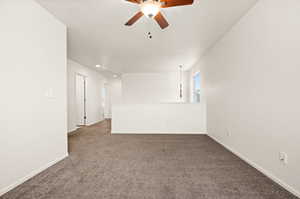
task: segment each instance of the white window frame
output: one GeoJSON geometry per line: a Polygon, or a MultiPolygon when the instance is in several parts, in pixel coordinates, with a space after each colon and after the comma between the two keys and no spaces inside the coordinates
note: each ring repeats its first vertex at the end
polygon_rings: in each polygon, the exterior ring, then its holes
{"type": "Polygon", "coordinates": [[[192,99],[193,103],[201,103],[201,78],[200,71],[196,71],[198,72],[193,73],[192,80],[192,99]],[[195,77],[199,75],[200,77],[200,88],[198,92],[195,91],[195,77]],[[197,95],[199,96],[196,96],[197,95]]]}

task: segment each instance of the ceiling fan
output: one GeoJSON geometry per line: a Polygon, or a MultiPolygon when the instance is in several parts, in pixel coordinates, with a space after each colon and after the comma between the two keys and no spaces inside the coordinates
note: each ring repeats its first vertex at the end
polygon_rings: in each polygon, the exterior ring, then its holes
{"type": "Polygon", "coordinates": [[[160,11],[162,7],[163,8],[166,8],[178,6],[192,5],[194,1],[195,0],[126,0],[126,1],[140,5],[141,11],[139,12],[134,16],[124,25],[128,26],[132,25],[144,15],[150,18],[152,18],[158,23],[162,30],[169,26],[168,22],[167,21],[160,11]]]}

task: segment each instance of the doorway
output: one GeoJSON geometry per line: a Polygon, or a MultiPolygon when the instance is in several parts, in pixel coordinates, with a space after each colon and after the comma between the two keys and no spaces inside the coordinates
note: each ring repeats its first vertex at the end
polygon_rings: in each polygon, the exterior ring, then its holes
{"type": "Polygon", "coordinates": [[[84,126],[87,124],[86,105],[86,76],[80,74],[76,74],[76,100],[77,118],[77,127],[84,126]]]}

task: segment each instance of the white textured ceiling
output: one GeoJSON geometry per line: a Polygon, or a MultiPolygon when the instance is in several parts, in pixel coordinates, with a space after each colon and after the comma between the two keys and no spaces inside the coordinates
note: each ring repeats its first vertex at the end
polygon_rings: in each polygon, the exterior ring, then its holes
{"type": "Polygon", "coordinates": [[[144,17],[131,27],[124,26],[124,23],[128,21],[139,9],[138,5],[126,2],[122,0],[36,0],[43,6],[64,23],[68,26],[68,57],[84,65],[93,67],[97,64],[101,64],[110,70],[117,73],[140,72],[156,72],[173,71],[178,69],[178,65],[184,65],[186,70],[193,65],[209,47],[213,45],[216,41],[238,21],[257,0],[195,0],[195,5],[163,9],[163,13],[167,19],[170,25],[166,30],[161,30],[156,22],[148,18],[144,17]],[[149,39],[147,36],[148,32],[152,32],[153,38],[149,39]]]}

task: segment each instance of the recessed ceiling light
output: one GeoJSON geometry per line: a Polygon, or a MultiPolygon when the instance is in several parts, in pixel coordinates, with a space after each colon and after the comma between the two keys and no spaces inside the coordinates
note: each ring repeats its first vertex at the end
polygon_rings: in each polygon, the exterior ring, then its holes
{"type": "Polygon", "coordinates": [[[117,78],[119,76],[115,74],[115,75],[112,76],[115,78],[117,78]]]}
{"type": "Polygon", "coordinates": [[[100,68],[102,66],[100,65],[96,65],[96,68],[100,68]]]}

